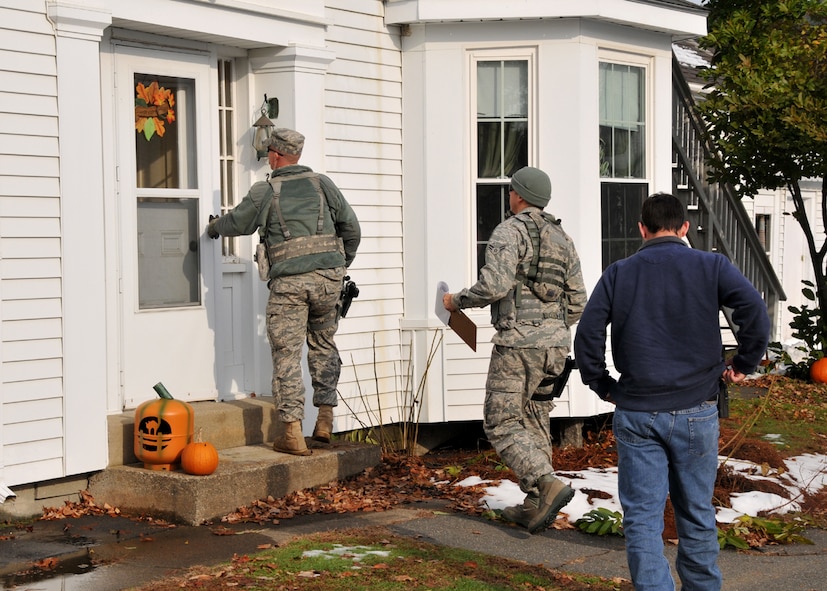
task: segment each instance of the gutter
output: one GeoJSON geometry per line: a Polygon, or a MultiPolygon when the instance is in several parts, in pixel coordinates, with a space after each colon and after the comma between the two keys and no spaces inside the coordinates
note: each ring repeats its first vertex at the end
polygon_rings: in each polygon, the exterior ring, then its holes
{"type": "Polygon", "coordinates": [[[4,485],[0,483],[0,504],[3,504],[7,498],[12,497],[16,497],[16,495],[11,489],[4,485]]]}

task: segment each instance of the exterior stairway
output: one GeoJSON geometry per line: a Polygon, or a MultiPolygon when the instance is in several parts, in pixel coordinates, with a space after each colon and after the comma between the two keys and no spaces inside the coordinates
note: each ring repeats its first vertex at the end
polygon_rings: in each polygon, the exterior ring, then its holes
{"type": "MultiPolygon", "coordinates": [[[[754,285],[766,302],[772,327],[776,325],[779,302],[787,299],[782,286],[759,240],[752,221],[730,185],[710,183],[707,179],[706,159],[710,153],[710,147],[705,138],[703,125],[695,109],[695,103],[678,61],[673,53],[673,193],[684,201],[689,212],[690,220],[689,242],[694,248],[720,252],[728,257],[754,285]]],[[[730,323],[730,328],[737,333],[737,328],[730,323]]]]}
{"type": "Polygon", "coordinates": [[[89,477],[88,490],[99,506],[105,503],[131,515],[147,514],[191,525],[217,519],[255,501],[269,497],[280,498],[298,490],[319,486],[357,474],[381,461],[381,449],[374,445],[334,441],[329,445],[316,444],[308,439],[308,446],[313,449],[312,455],[303,457],[274,452],[271,447],[279,424],[274,419],[273,398],[252,398],[244,400],[227,402],[202,402],[190,403],[194,410],[194,435],[213,444],[219,451],[219,465],[215,473],[205,476],[189,475],[180,470],[165,471],[148,469],[136,457],[134,451],[134,412],[109,416],[109,467],[89,477]]]}

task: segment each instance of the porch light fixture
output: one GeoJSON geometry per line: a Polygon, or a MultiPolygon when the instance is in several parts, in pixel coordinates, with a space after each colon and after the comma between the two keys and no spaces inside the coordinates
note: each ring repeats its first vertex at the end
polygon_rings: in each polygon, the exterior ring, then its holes
{"type": "Polygon", "coordinates": [[[257,121],[253,124],[253,135],[252,144],[256,152],[257,161],[267,156],[269,138],[271,133],[275,126],[271,119],[277,118],[279,109],[278,98],[272,98],[268,99],[265,93],[263,102],[260,109],[260,116],[257,121]]]}

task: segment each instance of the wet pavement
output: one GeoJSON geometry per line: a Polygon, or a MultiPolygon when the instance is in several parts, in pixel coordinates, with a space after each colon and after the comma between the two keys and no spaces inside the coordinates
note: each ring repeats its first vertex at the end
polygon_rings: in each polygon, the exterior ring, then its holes
{"type": "MultiPolygon", "coordinates": [[[[0,589],[24,591],[114,591],[128,589],[173,576],[183,575],[193,565],[211,566],[230,561],[234,555],[255,554],[264,545],[284,544],[295,538],[317,532],[383,526],[397,534],[436,543],[514,559],[574,573],[629,579],[622,538],[590,536],[575,530],[548,530],[533,536],[516,526],[447,511],[440,500],[401,506],[387,512],[300,516],[273,524],[246,523],[229,525],[220,523],[196,526],[171,526],[121,517],[95,516],[31,522],[22,528],[4,524],[0,529],[0,589]],[[35,567],[40,562],[46,570],[35,567]]],[[[827,591],[827,530],[810,530],[804,533],[814,545],[769,546],[754,552],[722,551],[719,563],[724,574],[724,591],[827,591]]],[[[670,561],[674,561],[676,547],[668,546],[666,551],[670,561]]]]}

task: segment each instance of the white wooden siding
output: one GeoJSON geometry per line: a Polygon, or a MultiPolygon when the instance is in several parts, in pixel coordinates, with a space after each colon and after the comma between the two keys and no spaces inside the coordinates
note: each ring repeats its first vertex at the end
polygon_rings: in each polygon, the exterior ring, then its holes
{"type": "Polygon", "coordinates": [[[445,358],[444,408],[440,411],[446,421],[483,420],[483,405],[490,357],[493,346],[490,341],[494,335],[494,330],[488,319],[488,307],[482,312],[474,310],[466,310],[478,326],[477,337],[477,348],[476,353],[450,329],[445,332],[445,358]]]}
{"type": "Polygon", "coordinates": [[[399,326],[404,311],[402,283],[403,250],[401,193],[402,161],[402,76],[398,29],[384,26],[382,1],[376,0],[326,0],[326,16],[334,24],[327,30],[327,46],[336,56],[327,71],[325,97],[326,171],[340,188],[357,213],[362,230],[362,241],[350,274],[360,287],[360,295],[354,301],[347,317],[340,322],[337,338],[343,363],[339,389],[344,400],[337,413],[339,430],[376,424],[380,414],[385,422],[398,421],[405,411],[401,408],[405,388],[399,326]]]}
{"type": "Polygon", "coordinates": [[[62,303],[61,294],[61,230],[60,217],[56,59],[55,38],[44,13],[45,3],[3,0],[0,10],[0,88],[4,89],[0,94],[0,483],[14,485],[64,476],[62,303]]]}

